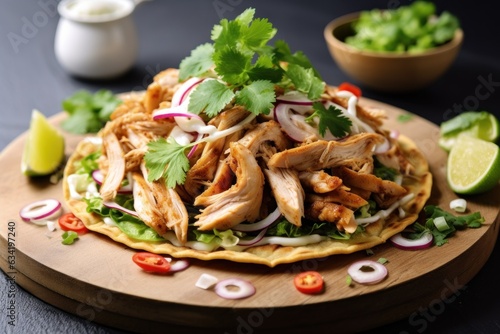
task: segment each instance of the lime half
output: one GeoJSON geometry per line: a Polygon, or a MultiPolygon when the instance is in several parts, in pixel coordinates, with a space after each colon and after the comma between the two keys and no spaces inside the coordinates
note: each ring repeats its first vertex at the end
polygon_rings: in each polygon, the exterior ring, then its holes
{"type": "Polygon", "coordinates": [[[476,194],[485,192],[495,187],[500,182],[500,148],[496,144],[483,140],[471,137],[467,135],[460,135],[457,139],[448,156],[447,169],[447,180],[452,190],[457,193],[462,194],[476,194]]]}
{"type": "Polygon", "coordinates": [[[500,136],[500,121],[492,114],[484,111],[480,112],[472,112],[465,112],[441,124],[440,132],[439,145],[448,152],[454,145],[459,135],[466,134],[472,137],[482,139],[491,142],[496,142],[500,136]]]}
{"type": "Polygon", "coordinates": [[[24,174],[30,176],[37,176],[48,175],[55,171],[64,160],[64,138],[53,125],[49,123],[43,114],[37,110],[33,110],[31,118],[29,131],[26,140],[22,156],[21,169],[24,174]]]}

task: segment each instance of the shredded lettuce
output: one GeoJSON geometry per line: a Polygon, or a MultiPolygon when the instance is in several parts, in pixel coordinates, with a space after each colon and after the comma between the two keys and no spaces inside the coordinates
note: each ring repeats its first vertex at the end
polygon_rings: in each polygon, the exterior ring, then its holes
{"type": "MultiPolygon", "coordinates": [[[[140,220],[135,217],[118,210],[109,208],[103,205],[102,198],[98,197],[88,199],[84,199],[87,203],[87,212],[95,213],[103,217],[108,217],[113,220],[121,231],[129,237],[136,240],[151,242],[165,241],[165,239],[159,235],[151,228],[146,225],[140,220]]],[[[118,203],[124,207],[133,210],[133,199],[129,196],[124,196],[118,195],[115,200],[118,203]]]]}
{"type": "Polygon", "coordinates": [[[350,238],[350,234],[338,231],[334,224],[327,222],[315,222],[308,220],[304,219],[301,227],[292,224],[285,219],[282,219],[277,223],[270,227],[269,228],[266,234],[268,236],[272,236],[291,237],[289,238],[297,237],[306,236],[314,234],[324,235],[334,239],[341,239],[346,240],[350,238]]]}
{"type": "Polygon", "coordinates": [[[80,160],[75,162],[76,174],[89,174],[89,175],[95,170],[99,168],[97,160],[101,156],[101,152],[100,151],[96,151],[86,156],[80,160]]]}

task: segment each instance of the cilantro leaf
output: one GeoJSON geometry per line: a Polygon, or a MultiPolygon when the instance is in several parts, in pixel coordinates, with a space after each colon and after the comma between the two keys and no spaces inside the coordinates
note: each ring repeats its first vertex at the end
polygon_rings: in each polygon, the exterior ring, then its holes
{"type": "Polygon", "coordinates": [[[214,56],[214,60],[217,72],[225,82],[229,84],[238,86],[244,83],[248,80],[248,74],[245,72],[251,67],[251,55],[246,54],[234,48],[227,47],[222,50],[218,51],[214,56]]]}
{"type": "Polygon", "coordinates": [[[292,54],[289,46],[286,42],[282,40],[277,40],[274,46],[274,50],[275,58],[277,62],[285,62],[289,64],[294,64],[299,65],[304,68],[309,69],[309,68],[313,69],[316,76],[321,79],[320,75],[314,68],[310,61],[306,55],[299,51],[292,54]]]}
{"type": "Polygon", "coordinates": [[[262,80],[258,81],[255,81],[245,87],[237,93],[235,98],[235,102],[246,107],[246,109],[256,114],[268,114],[273,106],[275,100],[274,84],[268,81],[262,80]]]}
{"type": "Polygon", "coordinates": [[[229,103],[231,102],[235,94],[229,87],[216,80],[206,80],[198,85],[192,93],[190,97],[189,110],[194,113],[198,113],[205,112],[209,117],[213,117],[229,103]]]}
{"type": "Polygon", "coordinates": [[[297,90],[307,94],[309,99],[313,100],[318,99],[323,92],[325,85],[323,81],[315,75],[313,68],[306,68],[300,65],[294,64],[289,64],[286,71],[286,74],[291,80],[297,90]]]}
{"type": "Polygon", "coordinates": [[[63,129],[69,132],[78,134],[95,133],[99,131],[109,119],[111,114],[122,101],[115,95],[111,91],[102,89],[94,93],[84,90],[78,91],[69,97],[62,101],[62,107],[69,116],[62,123],[63,129]]]}
{"type": "Polygon", "coordinates": [[[338,138],[344,137],[345,135],[349,134],[352,123],[350,119],[342,114],[341,110],[332,105],[331,104],[327,110],[321,102],[314,102],[313,105],[314,112],[309,116],[305,120],[309,122],[312,121],[314,117],[319,117],[318,131],[324,138],[327,128],[332,135],[338,138]]]}
{"type": "Polygon", "coordinates": [[[214,49],[216,53],[218,50],[226,48],[234,48],[238,46],[238,43],[241,39],[241,33],[242,25],[237,21],[228,21],[227,19],[223,19],[220,23],[217,30],[213,31],[212,36],[214,43],[214,49]]]}
{"type": "Polygon", "coordinates": [[[213,66],[212,55],[214,51],[213,45],[209,43],[205,43],[192,50],[190,56],[183,59],[180,64],[179,69],[179,80],[185,80],[191,76],[198,76],[203,74],[209,70],[213,66]]]}
{"type": "Polygon", "coordinates": [[[85,107],[80,107],[82,108],[75,109],[71,116],[65,119],[62,124],[62,128],[67,131],[71,133],[79,134],[94,133],[98,132],[103,126],[102,122],[95,116],[93,110],[85,107]]]}
{"type": "Polygon", "coordinates": [[[243,45],[251,50],[257,50],[267,44],[275,35],[277,31],[267,19],[254,19],[248,28],[243,30],[244,32],[242,39],[243,45]]]}
{"type": "Polygon", "coordinates": [[[168,141],[164,138],[160,138],[156,140],[148,143],[148,150],[145,155],[144,158],[147,168],[149,172],[148,177],[148,181],[152,182],[163,177],[168,188],[173,188],[178,184],[183,184],[185,180],[187,172],[190,166],[189,161],[185,153],[187,146],[180,145],[174,140],[168,141]]]}

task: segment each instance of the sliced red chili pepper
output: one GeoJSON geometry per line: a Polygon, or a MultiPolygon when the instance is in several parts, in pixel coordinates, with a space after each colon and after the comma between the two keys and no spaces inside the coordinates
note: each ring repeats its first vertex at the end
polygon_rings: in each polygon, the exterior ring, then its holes
{"type": "Polygon", "coordinates": [[[317,294],[322,292],[324,287],[324,281],[322,276],[318,272],[314,271],[306,271],[308,272],[303,272],[295,276],[294,280],[294,284],[297,290],[303,293],[308,294],[317,294]]]}
{"type": "Polygon", "coordinates": [[[165,273],[169,272],[171,267],[169,262],[162,256],[157,254],[146,252],[138,252],[133,255],[132,260],[140,267],[144,270],[149,272],[160,273],[165,273]]]}
{"type": "Polygon", "coordinates": [[[353,84],[346,82],[342,82],[338,87],[339,90],[343,90],[348,91],[352,93],[359,98],[360,96],[361,98],[362,93],[361,89],[357,86],[353,84]]]}
{"type": "Polygon", "coordinates": [[[59,225],[62,230],[67,231],[73,231],[79,234],[83,234],[87,232],[88,230],[81,220],[72,213],[66,213],[61,216],[58,220],[59,225]]]}

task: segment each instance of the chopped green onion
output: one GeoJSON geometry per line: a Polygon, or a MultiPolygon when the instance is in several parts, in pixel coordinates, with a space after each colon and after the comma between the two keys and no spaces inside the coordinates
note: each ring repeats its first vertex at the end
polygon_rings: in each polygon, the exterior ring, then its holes
{"type": "Polygon", "coordinates": [[[349,274],[348,276],[347,274],[346,281],[347,286],[351,286],[352,284],[352,278],[349,274]]]}
{"type": "Polygon", "coordinates": [[[76,232],[72,231],[67,231],[62,234],[63,241],[62,239],[62,244],[66,245],[70,245],[73,244],[76,239],[78,239],[78,235],[76,232]]]}
{"type": "Polygon", "coordinates": [[[444,216],[440,216],[433,219],[433,222],[437,229],[442,232],[443,231],[444,231],[450,228],[449,227],[446,220],[444,216]]]}
{"type": "Polygon", "coordinates": [[[467,203],[465,199],[459,198],[458,199],[452,200],[450,203],[450,209],[454,210],[454,211],[462,213],[466,211],[467,205],[467,203]]]}
{"type": "Polygon", "coordinates": [[[388,259],[384,258],[380,258],[376,261],[381,264],[385,264],[389,262],[388,259]]]}

